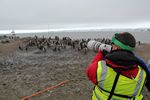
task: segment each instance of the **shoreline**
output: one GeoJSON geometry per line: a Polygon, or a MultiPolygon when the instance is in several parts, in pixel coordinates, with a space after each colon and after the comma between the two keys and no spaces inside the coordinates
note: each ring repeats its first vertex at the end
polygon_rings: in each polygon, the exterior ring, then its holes
{"type": "MultiPolygon", "coordinates": [[[[101,37],[108,38],[113,37],[111,36],[115,33],[122,32],[124,31],[85,31],[81,32],[77,31],[78,32],[63,31],[65,32],[39,32],[35,33],[37,32],[29,33],[23,33],[17,34],[19,33],[14,33],[14,35],[21,38],[28,37],[34,37],[36,35],[39,37],[44,37],[42,36],[49,38],[47,37],[52,37],[59,36],[60,38],[65,37],[69,37],[73,39],[79,39],[84,38],[88,39],[86,38],[91,38],[93,39],[98,37],[101,38],[101,37]]],[[[131,33],[135,36],[137,42],[140,41],[142,42],[140,43],[150,43],[150,38],[149,40],[150,34],[150,32],[148,31],[138,31],[140,32],[132,31],[127,31],[131,33]]],[[[0,34],[0,36],[4,36],[4,34],[0,34]]],[[[7,34],[10,36],[13,34],[7,34]]]]}

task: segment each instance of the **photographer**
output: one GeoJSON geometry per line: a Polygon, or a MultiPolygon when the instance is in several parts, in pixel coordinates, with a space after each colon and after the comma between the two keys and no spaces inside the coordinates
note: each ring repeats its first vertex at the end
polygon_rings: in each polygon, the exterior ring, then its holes
{"type": "Polygon", "coordinates": [[[87,67],[86,73],[89,78],[95,85],[94,89],[93,90],[92,100],[142,100],[143,98],[142,91],[146,78],[146,76],[149,76],[148,73],[149,72],[146,66],[142,60],[136,57],[132,51],[134,50],[136,43],[136,41],[132,34],[128,33],[129,32],[125,32],[123,33],[115,34],[112,38],[112,48],[110,52],[106,54],[106,50],[99,49],[98,53],[94,58],[92,62],[88,68],[87,67]]]}

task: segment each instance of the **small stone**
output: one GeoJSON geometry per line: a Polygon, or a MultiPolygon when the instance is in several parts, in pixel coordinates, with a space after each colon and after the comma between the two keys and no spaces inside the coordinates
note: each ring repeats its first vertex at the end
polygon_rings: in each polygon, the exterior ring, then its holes
{"type": "Polygon", "coordinates": [[[1,85],[5,86],[8,84],[4,83],[1,85]]]}

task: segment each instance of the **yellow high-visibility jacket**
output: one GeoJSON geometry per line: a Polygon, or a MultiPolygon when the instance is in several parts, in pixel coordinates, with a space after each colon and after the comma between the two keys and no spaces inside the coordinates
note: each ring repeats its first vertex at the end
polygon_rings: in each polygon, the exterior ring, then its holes
{"type": "Polygon", "coordinates": [[[135,78],[131,79],[124,76],[115,72],[111,67],[107,66],[105,60],[104,62],[103,60],[98,62],[97,74],[97,78],[98,84],[94,87],[93,92],[92,100],[142,100],[143,96],[141,92],[144,85],[145,80],[146,76],[146,72],[139,66],[138,65],[139,70],[137,76],[135,78]]]}

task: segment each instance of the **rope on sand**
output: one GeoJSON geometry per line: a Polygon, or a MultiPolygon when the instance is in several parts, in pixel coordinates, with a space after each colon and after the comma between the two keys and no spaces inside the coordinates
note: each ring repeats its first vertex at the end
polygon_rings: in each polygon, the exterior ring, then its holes
{"type": "Polygon", "coordinates": [[[26,100],[30,99],[30,98],[42,93],[57,87],[62,85],[70,81],[68,80],[61,82],[60,83],[47,88],[45,88],[45,89],[35,93],[31,95],[26,97],[22,97],[22,99],[20,100],[26,100]]]}

